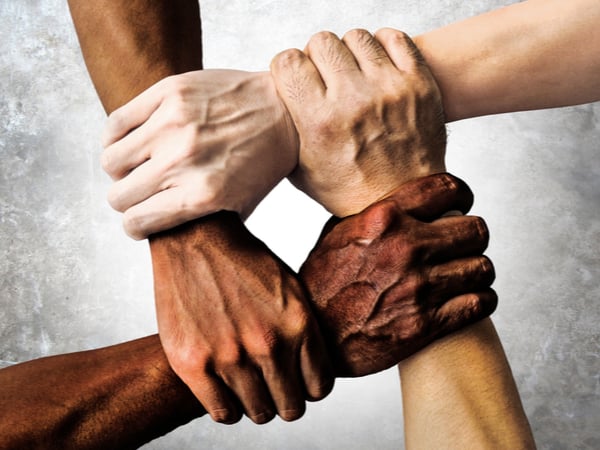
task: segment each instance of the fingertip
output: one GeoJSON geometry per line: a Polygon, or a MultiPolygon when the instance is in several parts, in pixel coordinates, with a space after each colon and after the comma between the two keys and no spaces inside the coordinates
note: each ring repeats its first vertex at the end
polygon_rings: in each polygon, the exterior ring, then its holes
{"type": "Polygon", "coordinates": [[[236,423],[240,421],[243,416],[242,412],[237,408],[230,409],[228,408],[218,408],[220,409],[215,409],[209,412],[212,420],[218,423],[227,425],[231,425],[236,423]]]}
{"type": "Polygon", "coordinates": [[[300,408],[293,409],[279,410],[278,413],[281,419],[287,422],[291,422],[300,419],[304,415],[306,411],[306,407],[305,403],[301,403],[303,404],[297,406],[300,408]]]}
{"type": "Polygon", "coordinates": [[[330,394],[333,389],[335,382],[335,378],[332,372],[329,376],[328,374],[325,379],[322,383],[314,384],[308,388],[307,386],[307,395],[306,400],[312,402],[319,401],[323,399],[330,394]]]}

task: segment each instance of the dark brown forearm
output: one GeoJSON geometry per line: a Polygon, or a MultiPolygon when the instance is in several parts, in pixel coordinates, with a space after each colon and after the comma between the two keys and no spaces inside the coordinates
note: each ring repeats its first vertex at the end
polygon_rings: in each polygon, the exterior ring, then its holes
{"type": "Polygon", "coordinates": [[[203,414],[204,410],[187,388],[172,371],[162,350],[158,336],[154,335],[126,343],[91,351],[39,359],[0,370],[0,385],[3,393],[0,407],[0,449],[47,448],[76,449],[118,449],[135,448],[203,414]]]}
{"type": "Polygon", "coordinates": [[[198,0],[130,0],[125,2],[121,0],[68,0],[70,9],[87,67],[105,109],[109,113],[161,79],[172,75],[202,68],[201,26],[198,0]]]}

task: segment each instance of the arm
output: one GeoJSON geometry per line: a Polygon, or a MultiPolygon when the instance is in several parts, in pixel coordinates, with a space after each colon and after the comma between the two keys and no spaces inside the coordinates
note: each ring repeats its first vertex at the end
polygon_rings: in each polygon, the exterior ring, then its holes
{"type": "MultiPolygon", "coordinates": [[[[168,232],[151,240],[150,245],[154,267],[157,319],[162,343],[171,366],[191,389],[214,419],[223,422],[238,421],[243,411],[256,422],[267,422],[278,413],[286,420],[296,419],[304,413],[305,398],[320,399],[328,393],[333,383],[331,368],[321,335],[299,282],[291,271],[263,247],[244,247],[239,240],[228,241],[214,226],[197,225],[168,232]]],[[[86,0],[70,0],[69,4],[87,66],[106,111],[110,112],[159,80],[170,75],[201,68],[200,20],[197,0],[138,0],[127,2],[112,0],[93,2],[86,0]]],[[[253,115],[240,113],[241,94],[235,97],[236,103],[231,102],[231,95],[238,93],[240,86],[261,86],[260,80],[251,75],[218,85],[206,83],[205,92],[216,90],[219,95],[221,108],[206,110],[206,114],[226,122],[230,117],[243,119],[253,115]]],[[[215,219],[222,228],[241,226],[240,217],[232,214],[219,216],[215,219]]],[[[290,165],[282,174],[275,173],[275,184],[294,166],[295,158],[293,151],[290,158],[270,158],[290,165]]],[[[237,129],[237,137],[247,144],[247,128],[237,129]]],[[[220,132],[233,143],[234,138],[229,128],[220,132]]],[[[237,164],[251,171],[246,158],[237,164]]],[[[185,194],[176,203],[179,207],[188,200],[185,194]]],[[[228,147],[237,155],[241,144],[228,147]]],[[[272,182],[271,178],[262,176],[261,181],[272,182]]],[[[270,91],[276,99],[274,87],[270,84],[270,91]]],[[[166,142],[167,151],[173,147],[166,142]]],[[[266,133],[266,140],[274,137],[266,133]]]]}
{"type": "MultiPolygon", "coordinates": [[[[261,100],[253,104],[250,129],[270,123],[273,127],[242,146],[248,159],[256,157],[272,163],[257,177],[254,172],[230,170],[215,177],[208,176],[216,169],[198,158],[171,158],[159,149],[167,142],[185,154],[192,155],[211,148],[211,138],[202,137],[216,129],[197,106],[199,97],[203,103],[212,99],[200,93],[200,98],[195,92],[193,75],[177,84],[167,81],[125,109],[107,126],[105,159],[111,162],[104,167],[117,181],[111,189],[112,205],[125,213],[125,229],[133,236],[140,238],[212,212],[218,202],[246,217],[273,186],[293,169],[298,144],[287,112],[281,109],[268,86],[272,81],[264,74],[253,74],[261,83],[256,83],[261,100]],[[158,149],[153,153],[147,151],[136,160],[125,156],[138,152],[141,140],[158,149]],[[163,165],[150,164],[143,170],[135,169],[148,158],[163,159],[163,165]],[[181,123],[191,124],[191,129],[202,130],[195,135],[181,133],[181,123]],[[231,180],[251,187],[243,190],[229,190],[231,180]],[[142,124],[136,137],[122,139],[128,132],[142,124]],[[152,105],[142,114],[132,114],[140,105],[152,105]],[[176,174],[167,172],[168,161],[179,169],[176,174]],[[284,163],[274,167],[272,161],[281,161],[281,153],[287,155],[284,163]],[[172,110],[183,112],[183,118],[173,119],[172,110]],[[152,113],[159,117],[152,122],[145,123],[152,113]],[[159,179],[161,186],[148,181],[159,179]],[[169,98],[181,100],[173,105],[169,98]]],[[[504,112],[563,106],[600,100],[600,31],[596,25],[600,20],[600,4],[595,0],[528,0],[416,36],[415,43],[425,58],[440,88],[447,121],[504,112]]],[[[219,159],[235,167],[240,166],[227,153],[219,159]]],[[[425,161],[432,166],[440,161],[425,161]]]]}
{"type": "Polygon", "coordinates": [[[446,117],[450,121],[497,113],[573,105],[600,100],[600,27],[600,3],[595,0],[527,0],[440,28],[416,37],[415,42],[428,64],[442,92],[446,117]]]}
{"type": "MultiPolygon", "coordinates": [[[[280,54],[273,60],[272,70],[278,90],[293,118],[299,133],[300,153],[299,175],[313,191],[313,196],[328,202],[325,206],[344,215],[360,209],[395,186],[400,172],[401,178],[436,169],[420,162],[443,161],[444,139],[434,139],[443,120],[435,111],[439,110],[440,96],[426,66],[419,63],[418,54],[405,34],[389,29],[378,31],[375,39],[365,31],[355,30],[346,34],[342,42],[333,34],[321,33],[312,38],[304,53],[292,50],[280,54]],[[410,155],[422,155],[406,167],[409,171],[399,172],[393,164],[395,151],[402,157],[405,149],[410,155]],[[357,178],[361,181],[350,204],[342,194],[348,185],[353,186],[357,178]],[[377,158],[389,158],[392,163],[370,167],[369,151],[377,158]],[[342,172],[330,177],[323,167],[342,172]],[[360,104],[360,108],[348,108],[347,101],[360,104]],[[332,168],[331,160],[343,162],[332,168]],[[347,92],[353,92],[352,98],[348,99],[347,92]]],[[[491,321],[487,320],[434,343],[400,366],[404,391],[412,390],[404,401],[407,443],[412,448],[532,448],[534,444],[508,364],[491,321]]]]}
{"type": "MultiPolygon", "coordinates": [[[[480,264],[481,257],[470,258],[469,273],[465,281],[465,271],[409,256],[424,245],[423,234],[428,236],[427,246],[432,256],[438,257],[457,241],[449,235],[456,234],[465,248],[483,248],[488,238],[477,231],[476,218],[437,219],[450,208],[467,212],[472,202],[472,195],[466,186],[447,174],[418,180],[402,187],[389,198],[371,207],[364,213],[341,221],[337,219],[331,220],[303,267],[303,280],[315,301],[314,310],[328,338],[328,345],[334,355],[334,369],[337,377],[373,373],[392,365],[425,345],[432,339],[490,314],[496,306],[496,298],[492,291],[474,297],[454,295],[463,291],[455,287],[456,282],[464,285],[463,289],[486,290],[493,279],[493,270],[480,264]],[[417,296],[420,288],[435,287],[439,295],[450,298],[448,304],[417,296]],[[407,274],[418,275],[426,284],[422,286],[408,285],[405,280],[407,274]],[[437,280],[427,277],[435,269],[444,276],[437,280]],[[341,270],[331,261],[343,261],[345,270],[341,270]],[[372,289],[361,289],[357,282],[360,276],[363,287],[371,285],[372,289]],[[389,285],[400,286],[390,295],[389,285]],[[388,266],[402,269],[389,271],[388,266]]],[[[0,370],[0,447],[4,449],[41,448],[81,449],[135,448],[205,413],[192,393],[171,369],[157,335],[101,349],[39,359],[0,370]]],[[[201,219],[219,239],[227,240],[233,234],[247,246],[263,245],[242,226],[223,227],[216,216],[201,219]]]]}

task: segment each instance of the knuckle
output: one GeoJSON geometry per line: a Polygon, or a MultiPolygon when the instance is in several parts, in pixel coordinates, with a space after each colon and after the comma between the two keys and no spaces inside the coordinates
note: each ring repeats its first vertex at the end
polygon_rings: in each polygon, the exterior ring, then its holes
{"type": "Polygon", "coordinates": [[[107,200],[110,206],[115,210],[119,212],[124,212],[126,208],[125,207],[122,194],[117,184],[113,184],[109,190],[107,196],[107,200]]]}
{"type": "Polygon", "coordinates": [[[215,357],[215,369],[217,372],[224,371],[228,372],[241,366],[245,360],[245,355],[241,348],[235,343],[229,343],[231,344],[220,345],[218,354],[215,357]]]}
{"type": "Polygon", "coordinates": [[[460,190],[460,186],[457,178],[448,173],[443,173],[435,175],[434,176],[439,184],[440,189],[443,189],[451,193],[456,193],[460,190]]]}
{"type": "Polygon", "coordinates": [[[321,31],[312,35],[308,43],[308,47],[311,48],[325,46],[338,39],[338,37],[333,33],[329,31],[321,31]]]}
{"type": "Polygon", "coordinates": [[[345,41],[350,41],[359,42],[372,39],[372,36],[367,30],[359,28],[355,28],[348,31],[344,34],[343,39],[345,41]]]}
{"type": "Polygon", "coordinates": [[[381,30],[383,30],[387,41],[394,45],[399,46],[407,46],[409,38],[405,32],[395,29],[389,28],[385,28],[381,30]]]}
{"type": "Polygon", "coordinates": [[[173,369],[184,381],[192,378],[202,377],[209,372],[210,359],[207,353],[193,346],[165,346],[165,352],[167,353],[169,362],[173,369]]]}
{"type": "Polygon", "coordinates": [[[255,332],[250,340],[248,347],[254,360],[258,362],[261,367],[271,367],[277,356],[278,352],[282,345],[282,342],[277,332],[271,329],[255,332]]]}
{"type": "Polygon", "coordinates": [[[220,193],[214,186],[207,186],[203,189],[198,191],[191,189],[183,193],[180,202],[180,211],[188,211],[196,215],[204,215],[219,209],[223,209],[220,193]]]}
{"type": "Polygon", "coordinates": [[[140,240],[144,239],[147,235],[142,218],[126,210],[123,217],[123,226],[127,234],[132,238],[136,240],[140,240]]]}
{"type": "Polygon", "coordinates": [[[281,52],[274,57],[272,61],[272,67],[281,70],[290,70],[296,68],[305,55],[301,50],[295,48],[291,48],[281,52]]]}

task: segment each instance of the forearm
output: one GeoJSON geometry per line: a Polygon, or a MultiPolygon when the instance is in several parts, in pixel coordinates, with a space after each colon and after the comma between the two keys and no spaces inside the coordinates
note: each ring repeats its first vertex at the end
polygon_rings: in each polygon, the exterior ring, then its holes
{"type": "Polygon", "coordinates": [[[600,29],[597,25],[600,21],[600,3],[595,0],[575,0],[567,2],[559,0],[529,0],[449,25],[414,38],[441,89],[447,121],[498,113],[572,105],[600,100],[600,29]]]}
{"type": "Polygon", "coordinates": [[[91,2],[87,0],[68,0],[70,9],[87,67],[105,109],[109,113],[161,79],[170,75],[202,68],[201,25],[198,0],[133,0],[125,2],[118,0],[102,0],[91,2]]]}
{"type": "Polygon", "coordinates": [[[0,383],[3,401],[0,405],[0,449],[38,448],[87,449],[135,448],[203,414],[204,410],[182,381],[172,372],[162,349],[157,335],[101,349],[40,359],[0,370],[0,383]]]}
{"type": "Polygon", "coordinates": [[[491,320],[487,319],[479,323],[433,343],[429,347],[400,363],[405,429],[406,449],[436,448],[457,449],[467,448],[490,449],[530,449],[536,447],[505,355],[491,320]]]}

